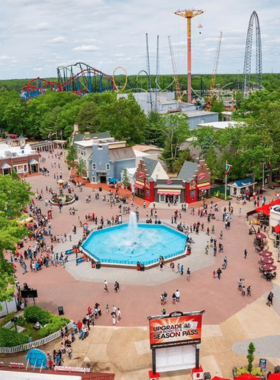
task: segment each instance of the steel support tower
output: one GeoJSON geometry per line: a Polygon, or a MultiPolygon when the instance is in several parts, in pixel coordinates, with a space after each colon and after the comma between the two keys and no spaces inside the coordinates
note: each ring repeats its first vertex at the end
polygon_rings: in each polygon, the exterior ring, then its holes
{"type": "Polygon", "coordinates": [[[191,22],[192,18],[204,13],[204,11],[202,10],[198,10],[192,9],[194,10],[179,10],[174,13],[177,15],[183,17],[187,19],[187,55],[188,59],[187,66],[187,87],[188,99],[188,103],[191,103],[191,87],[192,89],[191,82],[191,22]]]}
{"type": "Polygon", "coordinates": [[[250,81],[251,67],[252,44],[253,34],[253,27],[255,21],[256,37],[256,63],[257,85],[260,90],[262,86],[262,55],[261,38],[261,34],[259,20],[257,13],[254,11],[251,15],[249,22],[247,34],[245,53],[244,66],[243,75],[244,73],[243,88],[243,96],[244,98],[247,90],[247,85],[250,81]]]}

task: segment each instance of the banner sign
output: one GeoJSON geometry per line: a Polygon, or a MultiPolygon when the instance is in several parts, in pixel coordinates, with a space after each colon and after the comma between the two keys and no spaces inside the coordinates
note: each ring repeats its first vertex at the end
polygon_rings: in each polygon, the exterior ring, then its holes
{"type": "Polygon", "coordinates": [[[157,317],[149,319],[150,329],[150,342],[151,348],[155,347],[168,346],[173,346],[185,344],[198,344],[201,342],[202,314],[197,314],[193,315],[189,314],[187,315],[169,316],[162,318],[157,318],[157,317]]]}

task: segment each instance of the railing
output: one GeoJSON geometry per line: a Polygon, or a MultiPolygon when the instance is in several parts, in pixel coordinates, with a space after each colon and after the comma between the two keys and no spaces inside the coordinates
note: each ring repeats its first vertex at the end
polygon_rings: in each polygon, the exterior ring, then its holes
{"type": "MultiPolygon", "coordinates": [[[[8,354],[15,353],[23,351],[26,351],[32,348],[38,347],[42,345],[44,345],[60,337],[61,333],[60,330],[46,337],[32,342],[17,346],[11,347],[0,347],[0,353],[8,354]]],[[[72,321],[67,325],[68,329],[71,329],[72,327],[73,322],[72,321]]]]}

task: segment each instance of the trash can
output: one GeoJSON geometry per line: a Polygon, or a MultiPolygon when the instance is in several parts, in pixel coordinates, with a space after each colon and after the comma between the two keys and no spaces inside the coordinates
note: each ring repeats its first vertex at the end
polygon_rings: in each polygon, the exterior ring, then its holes
{"type": "Polygon", "coordinates": [[[103,191],[102,190],[102,187],[99,187],[99,192],[103,191]]]}
{"type": "Polygon", "coordinates": [[[96,262],[96,269],[100,269],[101,267],[101,263],[100,262],[96,262]]]}
{"type": "Polygon", "coordinates": [[[59,316],[60,315],[64,315],[64,311],[63,306],[59,306],[58,309],[59,316]]]}
{"type": "Polygon", "coordinates": [[[141,264],[140,267],[140,271],[144,271],[145,269],[145,268],[144,264],[141,264]]]}

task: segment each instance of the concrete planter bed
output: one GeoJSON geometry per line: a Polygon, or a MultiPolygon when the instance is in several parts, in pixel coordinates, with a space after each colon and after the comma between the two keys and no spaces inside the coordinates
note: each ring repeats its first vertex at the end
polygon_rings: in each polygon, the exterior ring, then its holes
{"type": "Polygon", "coordinates": [[[75,202],[75,197],[70,195],[65,195],[67,196],[59,196],[51,199],[50,202],[53,205],[58,206],[60,202],[63,205],[67,205],[71,204],[75,202]]]}

